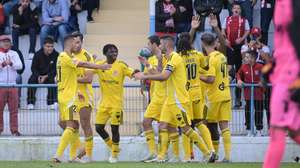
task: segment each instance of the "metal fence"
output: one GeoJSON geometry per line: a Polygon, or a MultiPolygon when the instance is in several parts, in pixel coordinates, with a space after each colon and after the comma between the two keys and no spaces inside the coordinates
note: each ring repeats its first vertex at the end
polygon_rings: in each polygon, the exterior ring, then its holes
{"type": "MultiPolygon", "coordinates": [[[[19,130],[22,135],[34,136],[55,135],[60,135],[62,131],[58,124],[59,113],[57,109],[51,109],[51,107],[47,105],[47,88],[57,86],[48,84],[38,85],[32,85],[25,84],[21,85],[0,85],[0,88],[17,87],[21,90],[20,102],[18,116],[19,130]],[[27,91],[29,87],[37,88],[35,108],[29,111],[27,108],[27,91]]],[[[230,123],[230,127],[233,135],[246,135],[247,133],[245,123],[245,110],[250,112],[250,130],[253,136],[256,134],[255,127],[255,120],[262,120],[262,134],[267,135],[268,130],[267,117],[267,113],[269,110],[268,105],[270,90],[269,88],[264,90],[262,103],[256,103],[255,96],[258,85],[244,85],[244,88],[248,88],[251,90],[250,101],[247,101],[244,97],[245,94],[244,89],[241,89],[241,106],[235,109],[234,106],[238,101],[239,97],[235,93],[237,89],[236,85],[231,85],[232,103],[232,120],[230,123]]],[[[120,129],[121,136],[136,136],[142,134],[142,121],[144,113],[148,103],[148,97],[141,94],[139,85],[124,85],[124,122],[120,129]]],[[[1,135],[10,135],[9,126],[9,113],[7,107],[6,107],[3,114],[4,122],[4,130],[1,135]]],[[[95,100],[96,104],[92,119],[92,125],[94,122],[94,117],[97,110],[97,104],[100,98],[100,93],[99,86],[94,86],[95,100]]]]}

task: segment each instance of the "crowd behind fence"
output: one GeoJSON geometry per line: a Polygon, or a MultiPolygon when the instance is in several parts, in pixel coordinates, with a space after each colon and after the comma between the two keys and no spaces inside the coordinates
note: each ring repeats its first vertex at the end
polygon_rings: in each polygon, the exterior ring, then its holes
{"type": "MultiPolygon", "coordinates": [[[[20,102],[18,116],[19,130],[23,136],[53,136],[62,134],[62,130],[58,125],[59,113],[57,108],[53,110],[47,104],[47,87],[56,87],[56,85],[46,84],[39,85],[41,84],[34,85],[22,84],[20,85],[0,85],[1,88],[14,87],[18,87],[21,91],[20,102]],[[26,101],[27,97],[27,89],[30,87],[34,87],[39,88],[36,96],[37,98],[34,110],[28,110],[26,101]]],[[[262,129],[260,132],[263,136],[268,134],[268,124],[269,100],[269,96],[265,96],[271,92],[270,86],[264,89],[264,98],[263,103],[255,104],[255,95],[254,89],[261,86],[256,85],[252,85],[244,85],[243,88],[251,88],[250,113],[250,130],[246,131],[245,120],[245,110],[246,102],[243,95],[243,89],[241,89],[241,93],[242,106],[239,108],[232,108],[232,120],[230,124],[231,131],[233,135],[244,136],[250,133],[253,137],[257,133],[256,129],[259,124],[256,120],[262,121],[262,129]],[[263,109],[255,112],[255,109],[263,109]]],[[[143,96],[139,85],[124,85],[124,106],[123,110],[124,114],[124,120],[123,124],[120,128],[120,134],[123,136],[138,136],[142,134],[142,125],[143,115],[146,109],[149,100],[147,96],[143,96]]],[[[3,114],[4,124],[4,130],[1,135],[10,135],[9,126],[9,113],[7,107],[6,107],[3,114]]],[[[94,86],[95,102],[95,106],[91,122],[93,125],[98,103],[100,99],[100,93],[99,86],[94,86]]],[[[236,100],[234,90],[237,89],[237,85],[231,84],[232,106],[236,100]]]]}

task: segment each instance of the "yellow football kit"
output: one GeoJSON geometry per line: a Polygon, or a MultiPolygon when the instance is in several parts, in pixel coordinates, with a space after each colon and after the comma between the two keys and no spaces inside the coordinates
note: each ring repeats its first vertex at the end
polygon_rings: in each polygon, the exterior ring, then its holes
{"type": "Polygon", "coordinates": [[[201,53],[195,50],[191,50],[184,53],[180,53],[185,63],[186,73],[187,77],[187,81],[186,88],[188,91],[192,104],[191,116],[194,117],[191,119],[203,119],[203,115],[204,101],[202,94],[200,77],[201,71],[201,69],[206,67],[207,66],[207,62],[205,56],[201,53]]]}
{"type": "MultiPolygon", "coordinates": [[[[144,118],[151,118],[157,121],[159,121],[162,108],[163,105],[166,97],[166,82],[164,81],[151,81],[151,90],[150,96],[151,94],[151,100],[149,105],[148,106],[144,115],[144,118]]],[[[149,65],[150,63],[150,68],[157,68],[158,64],[158,58],[157,60],[156,56],[153,56],[148,59],[149,65]]],[[[167,61],[165,57],[163,57],[163,66],[165,66],[167,61]]],[[[145,73],[147,73],[148,69],[145,69],[145,73]]]]}
{"type": "Polygon", "coordinates": [[[79,110],[77,105],[78,101],[77,82],[77,66],[74,62],[75,58],[71,55],[67,54],[66,52],[62,52],[59,56],[57,62],[57,74],[58,96],[58,102],[59,106],[60,118],[61,121],[72,120],[78,120],[79,118],[78,110],[79,110]]]}
{"type": "Polygon", "coordinates": [[[165,68],[164,71],[169,71],[172,73],[168,80],[166,81],[167,83],[167,94],[165,102],[163,106],[162,111],[160,118],[160,121],[168,123],[174,126],[183,127],[191,124],[190,118],[189,113],[190,115],[191,106],[190,102],[189,95],[186,89],[186,84],[187,80],[185,66],[182,57],[175,52],[172,52],[165,68]]]}
{"type": "MultiPolygon", "coordinates": [[[[119,125],[122,123],[122,119],[123,111],[122,113],[123,105],[123,88],[124,80],[126,76],[131,77],[134,71],[132,68],[128,67],[128,65],[122,61],[118,60],[116,60],[112,65],[111,69],[109,70],[97,70],[96,72],[98,76],[99,80],[101,95],[101,99],[98,105],[98,108],[96,116],[96,124],[106,124],[106,123],[110,118],[111,120],[111,124],[114,125],[119,125]]],[[[104,61],[100,62],[96,63],[102,64],[103,62],[104,61]]]]}
{"type": "MultiPolygon", "coordinates": [[[[78,83],[78,92],[80,92],[84,97],[84,101],[80,101],[78,104],[78,106],[79,110],[84,107],[93,107],[94,105],[94,95],[93,91],[92,84],[82,83],[78,83]]],[[[82,50],[78,53],[73,55],[80,61],[94,63],[94,59],[93,58],[85,49],[80,49],[82,50]]],[[[82,77],[85,75],[86,71],[95,71],[91,69],[82,68],[78,68],[78,77],[82,77]]]]}
{"type": "Polygon", "coordinates": [[[207,76],[211,76],[215,77],[215,81],[211,84],[207,84],[207,94],[208,102],[207,107],[208,105],[207,120],[210,121],[227,121],[231,120],[231,99],[229,81],[227,66],[227,60],[225,56],[221,53],[217,51],[216,51],[209,54],[209,69],[207,73],[207,76]]]}

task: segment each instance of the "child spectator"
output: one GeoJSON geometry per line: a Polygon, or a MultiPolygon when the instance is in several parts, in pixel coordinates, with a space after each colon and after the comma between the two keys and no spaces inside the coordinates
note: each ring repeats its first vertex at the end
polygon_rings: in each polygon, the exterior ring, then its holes
{"type": "MultiPolygon", "coordinates": [[[[238,86],[242,87],[244,83],[247,84],[259,84],[260,82],[261,71],[263,67],[263,65],[256,62],[257,56],[257,52],[255,51],[248,51],[245,55],[245,60],[246,64],[243,64],[239,70],[237,74],[238,86]]],[[[264,95],[262,87],[255,87],[254,89],[254,93],[253,97],[254,99],[255,121],[256,130],[258,131],[256,135],[261,137],[261,131],[263,128],[263,95],[264,95]]],[[[246,124],[245,122],[247,132],[247,136],[251,136],[250,128],[251,118],[251,87],[245,87],[244,90],[244,95],[246,103],[245,110],[245,118],[246,124]]]]}

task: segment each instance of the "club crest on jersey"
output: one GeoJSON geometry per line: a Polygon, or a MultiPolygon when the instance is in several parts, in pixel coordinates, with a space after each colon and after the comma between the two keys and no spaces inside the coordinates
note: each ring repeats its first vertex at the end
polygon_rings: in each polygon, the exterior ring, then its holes
{"type": "Polygon", "coordinates": [[[181,121],[182,119],[182,115],[178,114],[177,113],[176,117],[178,121],[181,121]]]}
{"type": "Polygon", "coordinates": [[[114,70],[112,75],[114,76],[118,76],[118,71],[115,70],[115,72],[114,70]]]}

